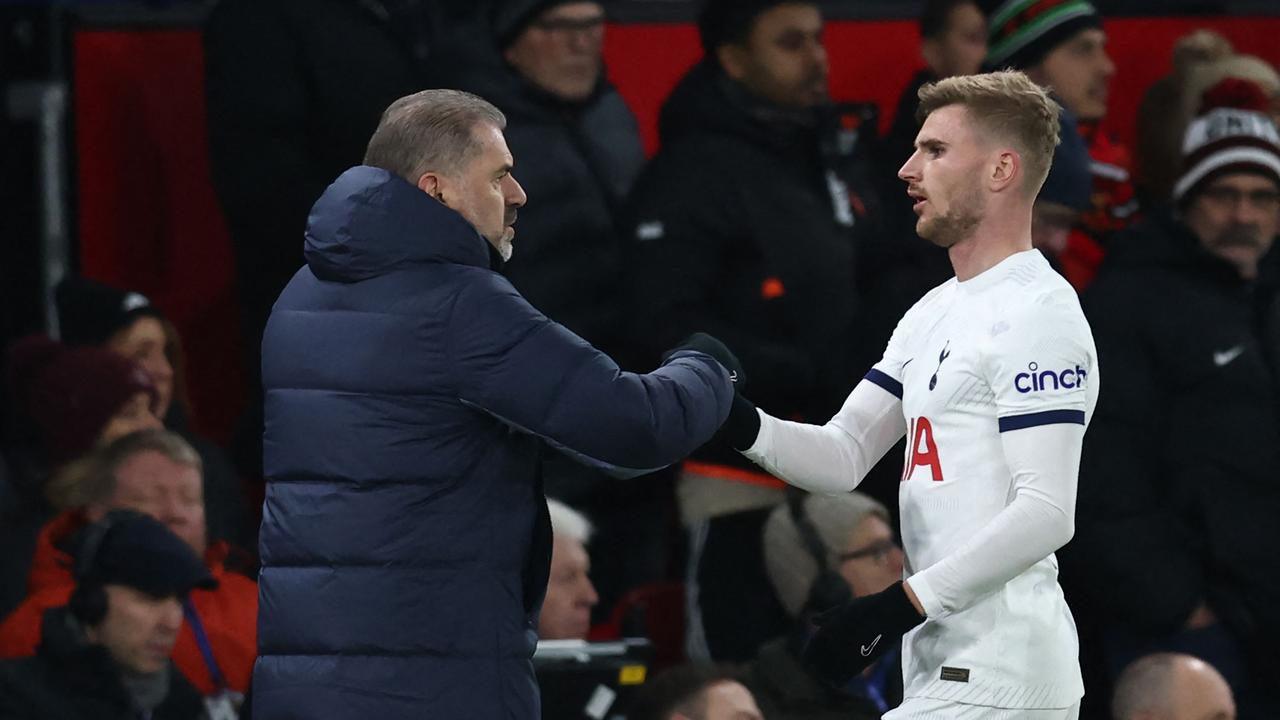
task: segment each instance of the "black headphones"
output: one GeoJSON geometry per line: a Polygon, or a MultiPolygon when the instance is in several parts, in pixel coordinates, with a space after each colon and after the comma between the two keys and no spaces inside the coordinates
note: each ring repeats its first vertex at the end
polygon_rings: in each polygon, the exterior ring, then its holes
{"type": "Polygon", "coordinates": [[[88,526],[84,530],[73,564],[72,571],[76,586],[68,603],[71,614],[86,626],[95,626],[106,618],[108,602],[105,589],[100,582],[89,579],[107,535],[118,522],[137,514],[133,511],[123,510],[116,510],[110,512],[99,521],[88,526]]]}
{"type": "Polygon", "coordinates": [[[805,604],[802,610],[802,616],[820,613],[845,603],[852,599],[852,592],[846,580],[828,565],[828,548],[808,516],[804,506],[807,494],[794,488],[788,488],[787,501],[791,518],[803,545],[817,564],[818,573],[808,592],[805,604]]]}

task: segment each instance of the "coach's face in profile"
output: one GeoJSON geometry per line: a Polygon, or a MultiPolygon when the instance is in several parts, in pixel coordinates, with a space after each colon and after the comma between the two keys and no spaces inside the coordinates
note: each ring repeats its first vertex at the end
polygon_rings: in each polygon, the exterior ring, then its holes
{"type": "Polygon", "coordinates": [[[525,204],[527,197],[521,186],[511,174],[514,162],[500,128],[488,123],[479,123],[472,131],[475,148],[457,170],[450,172],[429,172],[419,178],[418,187],[463,216],[507,261],[512,257],[517,209],[525,204]]]}

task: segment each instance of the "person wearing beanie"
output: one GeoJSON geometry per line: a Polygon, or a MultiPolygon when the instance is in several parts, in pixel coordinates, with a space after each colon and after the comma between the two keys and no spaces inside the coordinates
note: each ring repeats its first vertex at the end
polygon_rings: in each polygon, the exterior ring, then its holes
{"type": "Polygon", "coordinates": [[[900,703],[902,694],[900,656],[896,651],[885,655],[844,688],[830,688],[806,670],[799,656],[813,617],[850,598],[867,596],[883,591],[902,578],[904,554],[895,541],[886,507],[860,492],[832,496],[794,495],[770,514],[763,531],[764,560],[770,582],[795,626],[791,632],[762,645],[747,680],[767,717],[783,720],[824,720],[877,718],[900,703]]]}
{"type": "Polygon", "coordinates": [[[181,342],[175,328],[146,296],[81,277],[69,276],[58,285],[55,298],[62,341],[68,345],[101,347],[136,362],[150,375],[157,394],[156,414],[166,427],[179,433],[196,448],[202,459],[209,535],[212,540],[226,540],[250,555],[256,550],[256,523],[240,479],[224,449],[189,426],[190,409],[186,402],[181,342]]]}
{"type": "Polygon", "coordinates": [[[202,695],[214,697],[226,692],[245,693],[256,656],[257,583],[226,568],[231,547],[225,542],[207,540],[200,455],[179,434],[164,430],[146,430],[120,438],[85,459],[79,482],[83,504],[54,517],[41,529],[25,586],[29,592],[21,604],[0,623],[0,657],[27,657],[35,652],[42,638],[41,619],[50,608],[65,605],[75,589],[72,558],[75,538],[86,526],[117,510],[133,510],[154,516],[192,549],[218,583],[216,589],[193,591],[184,607],[185,619],[171,654],[176,667],[202,695]]]}
{"type": "Polygon", "coordinates": [[[1227,678],[1240,703],[1240,718],[1280,717],[1280,694],[1274,681],[1280,674],[1280,584],[1271,550],[1280,540],[1280,494],[1275,493],[1276,467],[1280,467],[1280,364],[1280,259],[1273,247],[1280,228],[1280,135],[1269,115],[1264,91],[1247,81],[1227,79],[1202,96],[1201,113],[1186,129],[1174,207],[1152,215],[1119,238],[1082,300],[1108,380],[1082,455],[1075,540],[1062,557],[1064,582],[1096,625],[1104,656],[1100,665],[1115,671],[1145,652],[1181,649],[1209,661],[1227,678]]]}
{"type": "Polygon", "coordinates": [[[989,30],[989,49],[985,64],[988,69],[1012,68],[1025,71],[1032,80],[1051,90],[1064,109],[1063,125],[1076,125],[1088,148],[1091,174],[1090,207],[1082,214],[1058,259],[1060,271],[1079,291],[1089,284],[1106,250],[1110,236],[1133,221],[1137,208],[1130,170],[1132,164],[1128,148],[1100,128],[1100,121],[1106,116],[1109,87],[1116,68],[1106,51],[1106,34],[1098,10],[1087,0],[985,0],[989,30]]]}
{"type": "MultiPolygon", "coordinates": [[[[499,3],[493,17],[493,39],[502,60],[495,64],[450,62],[452,86],[469,91],[495,104],[507,116],[506,140],[519,165],[514,173],[530,197],[538,199],[520,210],[520,246],[503,268],[506,278],[540,311],[627,365],[626,320],[618,291],[624,256],[621,210],[645,159],[637,120],[607,76],[603,56],[606,3],[580,0],[509,0],[499,3]]],[[[627,588],[662,579],[667,531],[649,518],[662,515],[667,498],[648,477],[629,480],[608,479],[556,452],[542,458],[542,471],[548,493],[561,498],[598,520],[600,529],[589,548],[599,573],[600,611],[605,611],[627,588]]]]}
{"type": "Polygon", "coordinates": [[[149,375],[132,362],[103,349],[91,347],[70,347],[43,336],[30,336],[14,342],[8,350],[8,392],[13,401],[14,444],[6,448],[6,458],[13,464],[7,486],[0,494],[0,613],[7,613],[25,594],[25,580],[39,530],[52,516],[66,489],[50,483],[56,471],[101,445],[138,430],[162,426],[154,413],[158,396],[149,375]]]}
{"type": "Polygon", "coordinates": [[[183,621],[183,604],[191,590],[216,588],[217,583],[190,548],[158,521],[142,513],[116,510],[82,532],[74,560],[75,588],[68,605],[51,609],[43,617],[44,639],[35,657],[0,661],[0,716],[11,718],[91,718],[106,720],[201,720],[209,717],[200,695],[172,666],[169,655],[183,621]]]}
{"type": "MultiPolygon", "coordinates": [[[[859,266],[854,252],[879,233],[876,194],[871,186],[870,152],[860,108],[830,101],[823,17],[819,3],[776,0],[707,0],[697,20],[704,56],[679,82],[662,107],[659,123],[660,148],[638,181],[627,209],[628,259],[624,269],[630,331],[642,358],[655,359],[663,348],[701,327],[726,340],[741,358],[755,397],[772,411],[788,417],[825,418],[838,407],[861,356],[867,354],[858,329],[859,266]]],[[[721,445],[703,447],[681,466],[676,486],[681,521],[690,537],[688,590],[692,604],[687,641],[693,658],[743,662],[754,658],[759,633],[774,634],[765,623],[783,623],[786,619],[737,601],[744,594],[769,593],[759,557],[760,528],[769,509],[783,501],[782,483],[721,445]]]]}

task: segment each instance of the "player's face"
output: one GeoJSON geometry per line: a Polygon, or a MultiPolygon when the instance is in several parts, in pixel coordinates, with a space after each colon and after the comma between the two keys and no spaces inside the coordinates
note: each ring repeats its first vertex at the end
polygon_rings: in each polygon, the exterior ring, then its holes
{"type": "Polygon", "coordinates": [[[841,554],[845,556],[839,566],[839,572],[849,584],[855,596],[860,597],[880,592],[902,579],[904,553],[895,541],[891,528],[882,518],[868,514],[854,529],[849,539],[846,550],[841,554]]]}
{"type": "Polygon", "coordinates": [[[987,52],[987,29],[985,19],[976,3],[961,3],[954,6],[949,13],[946,30],[939,37],[927,40],[923,44],[922,51],[928,64],[939,78],[973,74],[979,70],[987,52]]]}
{"type": "Polygon", "coordinates": [[[513,251],[514,225],[517,215],[517,209],[525,204],[527,198],[522,188],[512,175],[513,159],[501,130],[492,124],[484,123],[473,129],[479,149],[462,169],[455,173],[437,175],[437,197],[442,203],[458,212],[487,240],[498,250],[504,259],[510,259],[513,251]]]}
{"type": "Polygon", "coordinates": [[[828,98],[828,58],[822,41],[823,21],[817,6],[806,1],[775,6],[759,15],[745,43],[727,45],[718,53],[721,65],[730,77],[746,86],[752,93],[772,103],[786,107],[807,108],[826,102],[828,98]]]}
{"type": "Polygon", "coordinates": [[[582,543],[560,532],[554,535],[550,572],[546,595],[539,619],[539,638],[557,640],[568,639],[586,639],[589,630],[591,609],[598,603],[598,597],[589,577],[589,557],[582,543]]]}
{"type": "Polygon", "coordinates": [[[986,212],[981,177],[988,158],[986,143],[976,132],[967,109],[957,104],[938,108],[926,118],[916,140],[916,150],[899,171],[898,176],[908,183],[907,192],[914,202],[913,209],[918,217],[916,231],[919,236],[941,247],[948,248],[970,237],[986,212]]]}
{"type": "Polygon", "coordinates": [[[1079,119],[1088,121],[1101,119],[1106,113],[1110,80],[1115,72],[1115,66],[1106,51],[1106,34],[1096,27],[1082,31],[1050,52],[1033,73],[1037,82],[1049,86],[1061,99],[1067,108],[1074,112],[1079,119]]]}
{"type": "Polygon", "coordinates": [[[1245,173],[1235,173],[1215,178],[1190,199],[1184,217],[1186,224],[1209,252],[1235,265],[1244,277],[1250,278],[1256,275],[1258,262],[1271,247],[1280,226],[1280,189],[1273,180],[1263,176],[1245,173]]]}

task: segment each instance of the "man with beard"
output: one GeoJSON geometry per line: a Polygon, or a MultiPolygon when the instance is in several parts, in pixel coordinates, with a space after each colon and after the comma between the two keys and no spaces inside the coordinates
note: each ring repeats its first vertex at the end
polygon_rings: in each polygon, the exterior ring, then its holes
{"type": "Polygon", "coordinates": [[[944,79],[922,88],[917,149],[899,172],[915,202],[918,235],[946,248],[957,276],[929,292],[900,320],[882,359],[851,392],[842,409],[824,426],[776,419],[739,397],[722,432],[727,441],[770,472],[812,492],[839,493],[853,491],[871,466],[905,434],[908,441],[900,492],[905,581],[841,605],[816,619],[820,627],[804,651],[807,662],[825,681],[840,687],[902,641],[904,703],[885,718],[1076,718],[1083,692],[1075,628],[1059,584],[1054,552],[1072,537],[1077,475],[1085,428],[1097,399],[1099,380],[1093,340],[1074,291],[1031,244],[1032,209],[1059,140],[1058,106],[1020,71],[944,79]]]}
{"type": "MultiPolygon", "coordinates": [[[[858,193],[859,149],[854,133],[840,131],[838,112],[827,96],[828,62],[822,39],[823,19],[817,3],[776,0],[710,0],[698,21],[705,58],[678,83],[659,116],[662,149],[643,173],[632,196],[632,253],[625,265],[633,338],[651,356],[695,329],[704,328],[736,349],[761,406],[784,417],[828,418],[852,386],[856,286],[853,249],[865,239],[867,195],[858,193]]],[[[770,595],[760,556],[760,531],[769,511],[784,498],[781,481],[755,469],[728,448],[704,448],[683,465],[677,487],[681,518],[691,538],[689,648],[694,657],[748,662],[760,643],[786,630],[786,615],[776,603],[742,602],[742,598],[770,595]]],[[[894,480],[877,495],[886,499],[897,491],[894,480]]]]}
{"type": "Polygon", "coordinates": [[[1274,679],[1280,675],[1280,626],[1274,609],[1280,602],[1280,584],[1273,570],[1280,502],[1276,479],[1280,460],[1280,365],[1280,309],[1273,242],[1280,224],[1280,139],[1259,88],[1231,79],[1208,93],[1209,111],[1191,123],[1186,133],[1182,173],[1174,189],[1176,208],[1172,214],[1153,215],[1118,242],[1083,300],[1109,380],[1082,462],[1078,537],[1063,557],[1063,571],[1098,622],[1111,678],[1138,655],[1161,650],[1189,652],[1214,664],[1234,687],[1242,718],[1279,716],[1274,679]]]}

